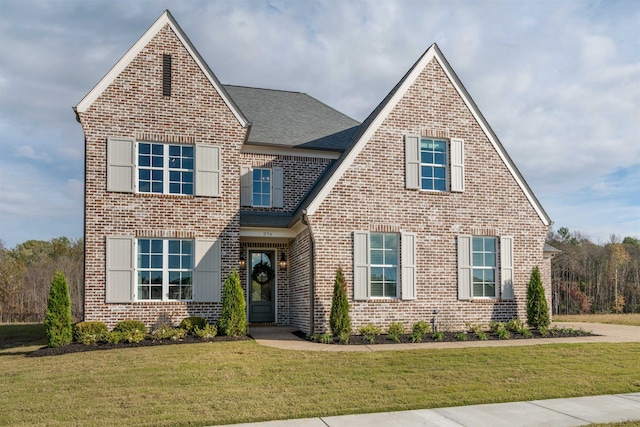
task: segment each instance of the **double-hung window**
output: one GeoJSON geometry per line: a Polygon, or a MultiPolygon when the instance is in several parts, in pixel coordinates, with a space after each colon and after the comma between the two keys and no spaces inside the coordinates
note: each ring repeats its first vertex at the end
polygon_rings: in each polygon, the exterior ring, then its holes
{"type": "Polygon", "coordinates": [[[496,237],[472,237],[472,244],[473,280],[473,297],[488,297],[492,298],[496,297],[496,237]]]}
{"type": "Polygon", "coordinates": [[[458,298],[462,300],[479,299],[491,299],[514,300],[514,285],[513,281],[514,273],[514,239],[510,236],[481,236],[459,235],[457,240],[458,250],[458,298]]]}
{"type": "Polygon", "coordinates": [[[271,207],[271,187],[272,183],[271,174],[271,169],[256,168],[252,170],[252,205],[255,207],[271,207]]]}
{"type": "Polygon", "coordinates": [[[138,191],[142,193],[176,194],[189,195],[194,195],[194,147],[189,145],[174,145],[159,143],[140,142],[138,146],[138,191]]]}
{"type": "Polygon", "coordinates": [[[134,138],[122,137],[107,138],[107,191],[130,193],[187,195],[210,197],[221,197],[221,166],[220,147],[212,144],[198,144],[194,145],[151,142],[136,142],[134,138]]]}
{"type": "Polygon", "coordinates": [[[464,192],[464,141],[458,138],[442,139],[425,137],[407,134],[405,138],[405,168],[406,188],[412,190],[418,190],[436,192],[464,192]]]}
{"type": "Polygon", "coordinates": [[[416,298],[416,234],[407,232],[399,233],[384,233],[364,231],[354,231],[354,300],[397,298],[408,300],[416,298]]]}
{"type": "Polygon", "coordinates": [[[399,259],[398,252],[399,234],[391,233],[370,233],[370,265],[371,297],[387,297],[396,298],[398,295],[397,283],[398,285],[398,263],[399,259]]]}
{"type": "Polygon", "coordinates": [[[246,166],[241,166],[241,206],[268,208],[284,208],[284,171],[282,167],[264,168],[253,168],[246,166]]]}
{"type": "Polygon", "coordinates": [[[193,293],[194,256],[194,240],[170,239],[137,239],[137,300],[191,300],[193,293]]]}
{"type": "Polygon", "coordinates": [[[440,191],[444,192],[447,188],[447,141],[443,140],[422,138],[420,141],[420,162],[421,177],[420,175],[421,184],[420,188],[423,190],[440,191]]]}

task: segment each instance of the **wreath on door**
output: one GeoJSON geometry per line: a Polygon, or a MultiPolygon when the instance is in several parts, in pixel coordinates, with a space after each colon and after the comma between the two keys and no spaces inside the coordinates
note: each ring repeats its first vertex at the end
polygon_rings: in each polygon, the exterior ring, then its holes
{"type": "Polygon", "coordinates": [[[273,269],[267,262],[261,261],[253,267],[252,274],[252,280],[253,280],[261,285],[265,285],[275,278],[275,273],[273,269]]]}

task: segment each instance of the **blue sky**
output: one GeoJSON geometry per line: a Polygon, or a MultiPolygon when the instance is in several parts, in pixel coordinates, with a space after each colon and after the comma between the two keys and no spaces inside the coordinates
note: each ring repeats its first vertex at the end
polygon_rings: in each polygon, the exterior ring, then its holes
{"type": "Polygon", "coordinates": [[[640,237],[640,2],[634,1],[337,1],[63,1],[1,0],[0,9],[0,238],[8,248],[29,239],[48,239],[61,236],[80,238],[83,232],[84,136],[71,108],[79,102],[160,15],[168,8],[222,83],[301,91],[309,94],[356,119],[363,120],[432,42],[437,43],[553,220],[555,229],[565,226],[604,244],[611,235],[640,237]]]}

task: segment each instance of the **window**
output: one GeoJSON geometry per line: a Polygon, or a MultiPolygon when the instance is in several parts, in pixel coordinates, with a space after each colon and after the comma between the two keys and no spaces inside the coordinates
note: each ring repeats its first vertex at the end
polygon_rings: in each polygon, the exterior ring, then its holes
{"type": "Polygon", "coordinates": [[[209,144],[184,145],[142,142],[137,144],[133,138],[125,137],[109,137],[107,141],[107,191],[111,192],[159,194],[177,194],[210,197],[221,197],[222,177],[220,146],[209,144]]]}
{"type": "Polygon", "coordinates": [[[493,237],[473,237],[472,242],[473,278],[473,297],[496,297],[496,239],[493,237]]]}
{"type": "Polygon", "coordinates": [[[252,170],[252,205],[256,207],[271,207],[271,169],[261,169],[257,168],[252,170]]]}
{"type": "Polygon", "coordinates": [[[469,300],[475,298],[489,298],[505,300],[514,300],[514,238],[510,236],[491,237],[464,235],[459,235],[457,240],[458,264],[458,300],[469,300]]]}
{"type": "Polygon", "coordinates": [[[173,145],[158,143],[142,143],[138,143],[138,191],[142,193],[177,194],[194,195],[194,147],[189,145],[173,145]]]}
{"type": "Polygon", "coordinates": [[[371,297],[397,297],[397,280],[398,258],[398,234],[370,233],[370,263],[371,297]]]}
{"type": "Polygon", "coordinates": [[[421,184],[420,188],[423,190],[442,191],[446,191],[447,149],[446,151],[447,142],[443,140],[429,139],[422,138],[420,142],[420,152],[421,184]]]}
{"type": "Polygon", "coordinates": [[[416,234],[407,232],[399,233],[377,233],[366,231],[354,231],[354,300],[365,300],[373,298],[400,298],[407,300],[416,299],[416,234]]]}
{"type": "Polygon", "coordinates": [[[455,192],[464,192],[464,140],[457,138],[452,138],[448,140],[423,137],[416,135],[405,135],[405,167],[406,189],[442,192],[448,191],[455,192]]]}
{"type": "Polygon", "coordinates": [[[282,167],[264,168],[253,168],[245,166],[241,166],[241,201],[241,206],[256,207],[284,208],[284,171],[282,167]]]}
{"type": "Polygon", "coordinates": [[[193,293],[194,245],[193,240],[139,239],[137,243],[137,300],[191,300],[193,293]]]}

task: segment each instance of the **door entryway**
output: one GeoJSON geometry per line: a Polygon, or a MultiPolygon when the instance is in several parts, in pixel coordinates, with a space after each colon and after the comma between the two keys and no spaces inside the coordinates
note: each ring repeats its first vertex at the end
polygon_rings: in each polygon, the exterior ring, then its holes
{"type": "Polygon", "coordinates": [[[249,256],[250,264],[248,269],[249,297],[249,323],[275,322],[275,305],[276,263],[274,250],[249,250],[249,256]]]}

